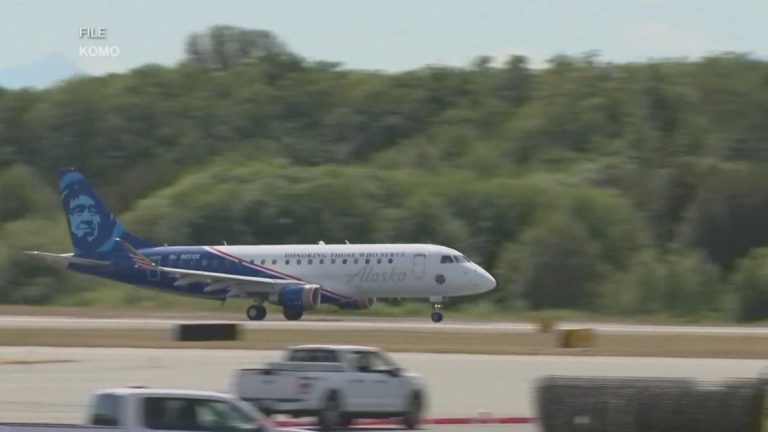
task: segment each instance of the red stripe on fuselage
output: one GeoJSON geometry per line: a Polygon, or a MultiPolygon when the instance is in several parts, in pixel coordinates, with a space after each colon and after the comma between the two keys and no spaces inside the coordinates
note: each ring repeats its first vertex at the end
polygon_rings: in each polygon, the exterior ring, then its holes
{"type": "Polygon", "coordinates": [[[256,264],[219,250],[216,247],[210,246],[206,248],[226,258],[232,259],[249,267],[265,271],[276,274],[285,278],[299,281],[304,282],[303,279],[290,275],[256,264]]]}

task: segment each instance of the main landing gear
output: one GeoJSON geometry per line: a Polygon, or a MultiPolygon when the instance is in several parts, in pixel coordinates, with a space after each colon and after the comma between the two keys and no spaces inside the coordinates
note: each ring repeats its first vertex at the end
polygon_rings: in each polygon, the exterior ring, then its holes
{"type": "Polygon", "coordinates": [[[304,310],[302,308],[298,308],[292,307],[293,308],[285,307],[283,309],[283,314],[286,320],[299,320],[302,318],[304,310]]]}
{"type": "Polygon", "coordinates": [[[441,297],[430,297],[430,301],[432,304],[432,309],[431,320],[436,323],[438,323],[442,321],[444,317],[442,311],[442,307],[441,303],[444,299],[441,297]]]}
{"type": "Polygon", "coordinates": [[[266,309],[263,305],[259,304],[255,304],[250,306],[246,310],[246,314],[248,319],[253,321],[254,320],[258,321],[262,320],[266,317],[267,313],[266,309]]]}
{"type": "MultiPolygon", "coordinates": [[[[264,305],[259,303],[249,306],[246,310],[246,315],[249,320],[254,321],[259,321],[264,320],[267,314],[267,311],[264,305]]],[[[283,307],[283,314],[286,320],[300,320],[303,316],[304,310],[300,307],[283,307]]]]}

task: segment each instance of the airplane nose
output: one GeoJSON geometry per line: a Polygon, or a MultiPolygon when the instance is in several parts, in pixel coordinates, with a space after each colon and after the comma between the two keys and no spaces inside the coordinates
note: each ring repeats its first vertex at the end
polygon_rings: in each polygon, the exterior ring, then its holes
{"type": "Polygon", "coordinates": [[[476,270],[478,274],[478,278],[477,285],[480,290],[479,292],[484,292],[492,290],[496,287],[496,280],[485,270],[478,266],[476,270]]]}
{"type": "Polygon", "coordinates": [[[497,284],[497,283],[494,277],[489,273],[485,271],[483,271],[484,275],[484,282],[483,286],[485,291],[489,291],[495,288],[497,284]]]}

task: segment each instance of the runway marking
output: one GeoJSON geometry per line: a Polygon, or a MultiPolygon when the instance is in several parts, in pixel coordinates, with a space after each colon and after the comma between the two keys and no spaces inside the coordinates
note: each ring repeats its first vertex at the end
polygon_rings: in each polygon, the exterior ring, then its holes
{"type": "Polygon", "coordinates": [[[0,366],[7,365],[29,365],[48,364],[69,363],[73,363],[78,360],[62,359],[47,359],[35,360],[13,359],[4,359],[0,358],[0,366]]]}
{"type": "MultiPolygon", "coordinates": [[[[420,423],[423,425],[471,425],[494,424],[531,424],[536,423],[536,418],[519,416],[513,417],[488,417],[480,416],[478,417],[438,417],[424,418],[420,423]]],[[[388,418],[386,419],[357,419],[352,422],[352,426],[380,426],[401,425],[401,420],[388,418]]],[[[273,425],[279,427],[306,427],[315,425],[316,422],[305,420],[269,420],[273,425]]]]}
{"type": "MultiPolygon", "coordinates": [[[[309,317],[302,321],[282,321],[278,320],[248,321],[207,319],[141,318],[87,318],[56,316],[32,316],[8,315],[0,317],[0,328],[46,328],[50,327],[63,328],[111,328],[118,327],[141,328],[170,328],[178,323],[201,322],[219,322],[234,323],[250,328],[278,327],[289,329],[313,330],[350,328],[359,329],[381,329],[446,331],[531,333],[539,331],[539,326],[532,323],[510,322],[473,322],[461,321],[436,324],[427,321],[395,319],[345,320],[340,319],[334,320],[324,317],[309,317]]],[[[768,326],[710,326],[655,325],[588,322],[557,322],[554,330],[572,328],[590,328],[603,334],[687,334],[768,336],[768,326]]]]}

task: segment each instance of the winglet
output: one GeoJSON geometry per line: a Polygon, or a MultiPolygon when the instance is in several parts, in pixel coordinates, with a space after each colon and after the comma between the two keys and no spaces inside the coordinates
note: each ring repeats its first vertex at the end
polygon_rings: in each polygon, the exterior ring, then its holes
{"type": "Polygon", "coordinates": [[[146,269],[151,270],[157,268],[157,265],[140,252],[134,248],[131,244],[119,238],[114,238],[126,251],[133,261],[136,268],[146,269]]]}

